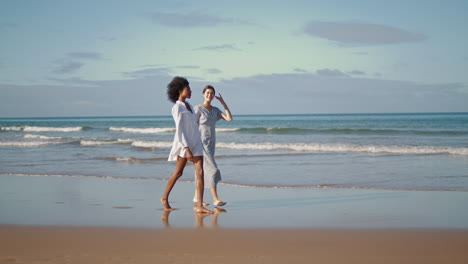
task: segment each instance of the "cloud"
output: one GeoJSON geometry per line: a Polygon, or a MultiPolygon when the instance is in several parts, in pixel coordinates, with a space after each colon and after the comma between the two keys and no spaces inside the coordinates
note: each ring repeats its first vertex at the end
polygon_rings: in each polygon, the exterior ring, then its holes
{"type": "MultiPolygon", "coordinates": [[[[258,75],[243,78],[225,79],[211,83],[223,96],[234,114],[266,114],[329,113],[376,113],[409,112],[468,112],[468,93],[466,84],[457,83],[422,84],[414,82],[352,77],[343,78],[341,70],[322,69],[337,75],[325,77],[318,72],[258,75]]],[[[0,84],[0,117],[61,116],[107,116],[130,115],[169,115],[172,104],[167,101],[166,86],[174,76],[162,68],[158,71],[135,73],[134,78],[122,80],[105,80],[93,81],[77,78],[57,79],[58,85],[18,85],[0,84]]],[[[200,93],[207,80],[200,80],[187,76],[196,95],[200,93]]],[[[196,104],[203,102],[201,96],[193,96],[191,103],[196,104]]]]}
{"type": "Polygon", "coordinates": [[[353,75],[365,75],[366,73],[362,71],[358,70],[355,70],[347,72],[348,74],[353,75]]]}
{"type": "Polygon", "coordinates": [[[298,73],[307,73],[308,71],[304,69],[298,68],[294,68],[293,70],[298,73]]]}
{"type": "Polygon", "coordinates": [[[212,69],[207,69],[204,71],[210,74],[221,74],[222,72],[221,70],[214,68],[210,68],[212,69]]]}
{"type": "Polygon", "coordinates": [[[0,84],[0,117],[44,117],[67,116],[118,116],[141,115],[170,115],[170,109],[172,105],[166,98],[166,86],[173,77],[161,73],[161,75],[146,76],[138,78],[122,80],[104,80],[94,81],[72,78],[59,80],[57,85],[16,85],[0,84]]]}
{"type": "Polygon", "coordinates": [[[167,75],[171,72],[171,68],[167,67],[161,67],[157,68],[150,68],[141,70],[126,72],[121,73],[126,77],[137,78],[139,78],[148,76],[161,75],[167,75]]]}
{"type": "Polygon", "coordinates": [[[94,87],[98,86],[95,81],[84,80],[84,79],[76,77],[71,77],[69,78],[49,78],[48,80],[54,81],[61,84],[68,86],[81,86],[94,87]]]}
{"type": "Polygon", "coordinates": [[[73,73],[79,70],[84,64],[80,62],[67,60],[58,60],[54,62],[58,65],[54,71],[53,69],[53,73],[62,74],[66,74],[73,73]]]}
{"type": "Polygon", "coordinates": [[[228,51],[242,51],[234,46],[235,45],[229,44],[221,44],[223,45],[219,45],[207,46],[193,49],[193,51],[198,51],[202,50],[211,51],[221,51],[219,52],[228,51]]]}
{"type": "Polygon", "coordinates": [[[295,73],[293,74],[282,74],[260,75],[223,81],[218,84],[212,84],[223,89],[221,92],[227,101],[233,113],[240,114],[287,114],[310,113],[363,113],[426,112],[468,112],[468,93],[464,84],[458,83],[425,84],[403,81],[363,78],[350,78],[332,77],[324,78],[316,73],[295,73]],[[264,103],[260,103],[258,98],[262,98],[264,103]],[[288,105],[279,109],[278,105],[288,105]]]}
{"type": "Polygon", "coordinates": [[[101,53],[93,52],[72,52],[67,54],[69,58],[75,59],[88,60],[101,60],[103,59],[101,53]]]}
{"type": "MultiPolygon", "coordinates": [[[[183,66],[167,67],[153,67],[145,69],[139,70],[134,71],[124,72],[121,74],[125,77],[138,78],[142,78],[152,76],[170,75],[172,74],[179,69],[199,69],[200,67],[201,66],[189,65],[181,65],[183,66]]],[[[152,65],[155,66],[157,65],[152,65]]]]}
{"type": "Polygon", "coordinates": [[[103,60],[101,53],[95,52],[71,52],[67,54],[65,58],[55,60],[54,63],[58,66],[51,72],[58,74],[66,74],[75,73],[85,65],[82,61],[97,60],[103,60]]]}
{"type": "Polygon", "coordinates": [[[327,77],[347,77],[349,76],[339,70],[324,69],[320,69],[316,71],[316,72],[318,76],[327,77]]]}
{"type": "Polygon", "coordinates": [[[188,69],[199,69],[200,67],[201,66],[189,65],[184,65],[186,66],[182,65],[184,66],[176,66],[172,68],[188,69]]]}
{"type": "Polygon", "coordinates": [[[368,23],[346,22],[335,22],[313,21],[306,24],[303,29],[303,32],[308,35],[333,41],[341,45],[350,46],[365,46],[382,45],[415,42],[426,40],[427,36],[423,34],[414,33],[401,29],[389,26],[368,23]]]}
{"type": "Polygon", "coordinates": [[[234,23],[234,19],[227,19],[212,15],[195,12],[187,13],[186,14],[180,13],[157,12],[149,15],[151,20],[155,23],[163,26],[172,27],[185,27],[189,28],[192,27],[213,27],[222,24],[230,23],[234,23]]]}

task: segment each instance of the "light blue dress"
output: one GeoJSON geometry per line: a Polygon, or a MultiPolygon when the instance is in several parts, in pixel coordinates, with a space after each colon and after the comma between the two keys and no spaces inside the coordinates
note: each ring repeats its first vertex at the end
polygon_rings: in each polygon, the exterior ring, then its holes
{"type": "Polygon", "coordinates": [[[194,110],[198,118],[199,124],[199,129],[203,146],[204,154],[203,152],[204,160],[203,164],[204,170],[204,184],[205,188],[211,188],[216,187],[217,183],[221,180],[221,175],[220,171],[217,166],[215,159],[216,133],[216,122],[222,118],[222,113],[220,109],[216,107],[212,106],[212,110],[211,114],[210,111],[201,105],[197,105],[194,110]]]}

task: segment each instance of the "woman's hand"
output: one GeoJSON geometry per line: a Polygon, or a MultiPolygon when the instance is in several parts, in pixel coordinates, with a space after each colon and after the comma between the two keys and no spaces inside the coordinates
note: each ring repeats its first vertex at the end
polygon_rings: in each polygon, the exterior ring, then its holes
{"type": "Polygon", "coordinates": [[[219,92],[219,96],[215,96],[215,98],[221,102],[221,104],[225,105],[225,103],[223,98],[221,94],[219,92]]]}
{"type": "Polygon", "coordinates": [[[232,116],[228,107],[223,98],[221,94],[218,95],[220,96],[215,96],[217,100],[218,99],[220,101],[224,108],[226,113],[223,113],[221,114],[222,118],[223,119],[230,122],[231,121],[233,120],[232,116]]]}

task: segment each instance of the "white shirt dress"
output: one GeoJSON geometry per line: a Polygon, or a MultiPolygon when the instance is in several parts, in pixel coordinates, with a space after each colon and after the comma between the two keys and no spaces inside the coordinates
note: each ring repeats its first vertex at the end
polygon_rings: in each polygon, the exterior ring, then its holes
{"type": "MultiPolygon", "coordinates": [[[[187,108],[184,102],[177,101],[172,108],[172,114],[176,127],[176,132],[174,138],[173,144],[169,156],[168,161],[177,161],[178,156],[186,159],[186,147],[188,147],[192,153],[193,156],[203,156],[203,147],[200,133],[198,125],[198,119],[195,113],[190,112],[187,108]]],[[[190,107],[193,112],[193,107],[187,102],[186,102],[190,107]]]]}

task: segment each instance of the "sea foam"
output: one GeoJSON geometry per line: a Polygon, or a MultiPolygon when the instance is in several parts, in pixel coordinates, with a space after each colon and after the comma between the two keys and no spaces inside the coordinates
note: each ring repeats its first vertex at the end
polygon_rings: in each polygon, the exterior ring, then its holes
{"type": "Polygon", "coordinates": [[[9,127],[1,127],[0,130],[11,131],[15,131],[36,132],[74,132],[81,131],[85,128],[81,126],[75,127],[47,127],[27,126],[11,126],[9,127]]]}
{"type": "Polygon", "coordinates": [[[80,141],[80,145],[85,146],[97,146],[114,145],[131,144],[133,141],[129,139],[118,139],[116,140],[109,140],[105,141],[93,140],[84,140],[80,141]]]}
{"type": "Polygon", "coordinates": [[[63,139],[63,137],[53,137],[41,135],[27,134],[23,136],[25,137],[23,138],[32,139],[43,139],[50,140],[59,139],[63,139]]]}
{"type": "Polygon", "coordinates": [[[216,128],[216,132],[222,132],[220,133],[227,132],[234,132],[239,131],[242,129],[240,128],[216,128]]]}
{"type": "Polygon", "coordinates": [[[172,142],[168,142],[152,141],[133,141],[131,145],[135,147],[148,148],[169,148],[172,146],[172,142]]]}
{"type": "Polygon", "coordinates": [[[63,144],[67,142],[60,142],[42,141],[23,141],[25,142],[19,141],[13,141],[9,142],[0,142],[0,147],[36,147],[48,145],[53,144],[63,144]]]}
{"type": "Polygon", "coordinates": [[[468,155],[468,148],[460,147],[428,146],[395,146],[373,145],[336,144],[319,144],[315,143],[299,144],[286,144],[264,143],[217,143],[218,148],[242,150],[282,150],[302,152],[331,152],[340,153],[351,152],[377,154],[439,154],[462,155],[468,155]]]}
{"type": "Polygon", "coordinates": [[[152,134],[168,133],[176,131],[175,130],[175,128],[138,128],[118,127],[110,127],[109,130],[112,131],[116,132],[133,133],[152,134]]]}

